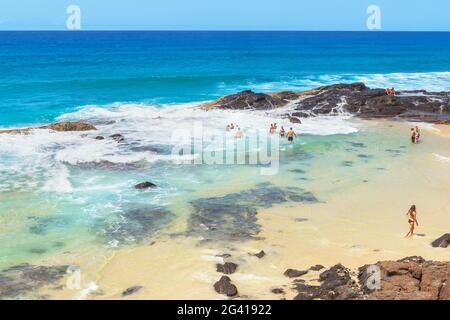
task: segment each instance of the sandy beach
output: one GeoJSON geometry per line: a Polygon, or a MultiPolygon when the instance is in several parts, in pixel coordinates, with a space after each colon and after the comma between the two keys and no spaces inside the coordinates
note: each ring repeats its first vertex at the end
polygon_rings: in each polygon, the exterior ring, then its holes
{"type": "MultiPolygon", "coordinates": [[[[170,229],[155,238],[149,243],[112,251],[100,262],[92,263],[84,283],[85,293],[82,298],[93,299],[225,299],[213,290],[213,283],[220,278],[220,273],[216,272],[216,264],[228,261],[238,264],[237,272],[230,276],[238,289],[240,299],[279,299],[280,295],[270,292],[275,288],[283,288],[287,300],[295,295],[290,279],[282,275],[287,268],[306,270],[317,263],[329,268],[339,262],[350,268],[385,260],[395,260],[410,256],[421,256],[428,260],[450,261],[449,249],[432,248],[429,243],[448,231],[450,224],[450,176],[442,173],[450,171],[449,153],[450,147],[449,126],[438,126],[439,132],[429,125],[422,125],[423,141],[411,155],[401,161],[389,160],[370,165],[372,171],[362,168],[364,175],[358,177],[361,183],[354,183],[353,177],[330,173],[311,172],[318,179],[310,185],[310,190],[323,200],[318,203],[300,205],[289,203],[259,210],[257,219],[262,228],[257,239],[243,242],[200,243],[198,237],[176,236],[187,228],[187,220],[182,218],[171,224],[170,229]],[[406,212],[411,204],[417,204],[419,226],[414,237],[410,239],[403,238],[408,230],[406,212]],[[130,297],[122,297],[123,290],[134,286],[143,287],[130,297]],[[263,250],[265,254],[261,259],[253,255],[263,250]],[[324,186],[332,181],[332,185],[324,186]]],[[[358,121],[368,128],[371,133],[386,131],[393,134],[407,133],[411,124],[388,121],[358,121]]],[[[80,298],[80,291],[65,290],[51,293],[54,298],[80,298]]],[[[66,260],[73,262],[76,253],[64,256],[53,257],[44,262],[49,264],[66,260]]],[[[318,277],[318,272],[310,271],[302,278],[314,282],[318,277]]],[[[78,265],[85,265],[90,256],[85,253],[78,256],[78,265]]]]}

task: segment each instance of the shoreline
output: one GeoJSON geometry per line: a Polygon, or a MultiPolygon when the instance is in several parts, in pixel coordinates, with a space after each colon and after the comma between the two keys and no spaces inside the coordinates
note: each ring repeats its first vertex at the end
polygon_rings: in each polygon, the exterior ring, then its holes
{"type": "MultiPolygon", "coordinates": [[[[222,275],[214,270],[217,263],[233,262],[239,266],[237,272],[229,276],[240,292],[237,299],[281,299],[280,295],[270,291],[282,287],[286,299],[293,299],[297,293],[292,287],[292,280],[283,275],[284,271],[290,268],[305,270],[319,263],[328,268],[340,263],[354,271],[359,267],[379,261],[395,261],[406,257],[419,255],[427,260],[440,261],[450,261],[450,252],[446,249],[432,248],[429,243],[449,230],[450,220],[445,200],[446,189],[439,189],[430,194],[427,190],[405,189],[405,181],[428,181],[429,175],[438,177],[445,164],[437,162],[437,170],[429,171],[430,162],[423,166],[421,157],[407,166],[415,168],[416,175],[412,178],[409,170],[401,169],[401,163],[395,165],[397,172],[396,183],[388,176],[373,177],[373,181],[348,188],[334,195],[324,203],[300,205],[288,204],[258,211],[258,220],[263,229],[258,236],[262,240],[251,240],[241,243],[219,243],[198,246],[196,237],[183,238],[164,236],[152,244],[120,249],[102,269],[99,275],[97,285],[105,290],[104,295],[90,296],[90,299],[222,299],[226,298],[214,292],[213,284],[222,275]],[[408,229],[404,212],[413,196],[418,202],[420,227],[415,231],[419,234],[410,239],[402,238],[408,229]],[[138,292],[126,298],[121,295],[122,290],[134,286],[143,286],[138,292]],[[253,255],[263,250],[266,254],[261,259],[253,255]],[[121,270],[129,270],[128,274],[117,277],[121,270]],[[380,183],[384,186],[383,194],[379,194],[380,183]],[[224,254],[231,254],[229,258],[219,257],[224,254]]],[[[384,131],[394,128],[407,132],[409,124],[387,121],[378,121],[374,126],[384,131]]],[[[444,137],[426,126],[423,130],[428,143],[444,137]]],[[[312,284],[317,284],[318,272],[310,272],[301,278],[312,284]]],[[[175,233],[184,230],[186,221],[182,219],[170,228],[175,233]]],[[[441,183],[449,182],[447,177],[441,177],[441,183]]],[[[445,140],[450,146],[450,139],[445,136],[445,140]]],[[[424,155],[430,161],[434,160],[424,155]]]]}
{"type": "MultiPolygon", "coordinates": [[[[258,210],[258,223],[262,226],[258,239],[245,242],[213,243],[199,246],[199,239],[192,236],[176,236],[185,232],[188,217],[183,217],[170,224],[169,229],[154,237],[156,242],[116,249],[106,249],[92,265],[88,253],[75,251],[66,255],[49,256],[42,261],[43,265],[74,264],[89,266],[82,291],[64,290],[58,291],[43,289],[52,298],[75,299],[222,299],[227,298],[214,292],[213,285],[222,275],[215,270],[217,263],[234,262],[238,264],[238,271],[230,277],[239,290],[239,299],[279,299],[280,295],[273,293],[272,289],[281,287],[286,291],[285,298],[290,299],[296,295],[296,291],[290,289],[292,280],[282,275],[288,267],[303,270],[317,264],[322,264],[328,268],[340,262],[353,270],[365,264],[385,260],[396,260],[412,255],[422,255],[426,260],[450,261],[449,249],[434,249],[429,246],[430,242],[448,231],[445,227],[450,225],[450,216],[445,200],[448,193],[449,178],[442,175],[442,170],[448,169],[448,163],[436,161],[432,152],[440,152],[450,145],[449,126],[423,124],[424,143],[411,147],[407,158],[399,160],[395,157],[378,160],[376,164],[367,160],[361,161],[361,168],[354,168],[357,180],[350,174],[335,173],[324,175],[323,169],[327,163],[316,168],[309,168],[309,174],[317,180],[308,183],[308,190],[319,196],[320,203],[308,204],[288,203],[258,210]],[[404,213],[413,200],[418,203],[420,225],[417,233],[426,235],[406,240],[402,238],[408,227],[404,213]],[[135,286],[143,286],[139,291],[128,296],[122,296],[122,291],[135,286]],[[387,171],[383,175],[376,171],[377,166],[384,166],[387,171]],[[267,254],[260,259],[253,255],[262,250],[267,254]],[[231,254],[230,258],[218,257],[224,254],[231,254]]],[[[350,120],[362,125],[370,137],[382,134],[391,135],[397,147],[408,142],[409,122],[385,119],[365,120],[355,118],[350,120]]],[[[345,160],[348,155],[332,151],[329,161],[345,160]]],[[[355,155],[361,153],[383,152],[370,144],[367,150],[356,151],[355,155]]],[[[318,273],[310,273],[304,278],[313,283],[317,280],[318,273]]],[[[223,193],[239,192],[239,186],[224,188],[223,193]]],[[[283,177],[274,177],[276,183],[295,183],[296,179],[285,182],[283,177]]]]}

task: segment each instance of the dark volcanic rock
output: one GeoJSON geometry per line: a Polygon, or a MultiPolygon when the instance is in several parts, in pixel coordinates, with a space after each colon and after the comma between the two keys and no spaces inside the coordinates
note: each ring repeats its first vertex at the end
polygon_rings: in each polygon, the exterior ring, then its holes
{"type": "Polygon", "coordinates": [[[295,278],[300,277],[308,273],[308,271],[307,270],[303,270],[287,269],[284,273],[285,276],[291,278],[295,278]]]}
{"type": "Polygon", "coordinates": [[[302,282],[295,282],[295,288],[298,292],[298,295],[293,299],[298,300],[310,300],[314,299],[333,300],[341,300],[354,299],[361,296],[361,291],[354,281],[351,279],[349,270],[340,264],[338,264],[321,273],[319,277],[320,285],[318,286],[306,284],[302,282]]]}
{"type": "Polygon", "coordinates": [[[102,136],[96,136],[95,139],[98,140],[103,140],[106,139],[102,136]]]}
{"type": "Polygon", "coordinates": [[[221,273],[228,274],[232,274],[236,272],[238,265],[234,263],[230,262],[227,262],[223,264],[217,264],[216,267],[216,271],[221,273]]]}
{"type": "Polygon", "coordinates": [[[141,189],[155,188],[158,186],[150,182],[142,182],[144,183],[140,183],[134,186],[137,189],[143,190],[141,189]]]}
{"type": "Polygon", "coordinates": [[[385,261],[379,262],[374,265],[366,265],[359,268],[358,283],[351,279],[350,270],[339,264],[321,273],[319,277],[320,285],[309,285],[302,281],[295,280],[293,284],[298,293],[294,300],[308,300],[317,299],[334,300],[338,299],[353,300],[365,299],[386,300],[450,300],[450,288],[448,284],[450,277],[450,262],[441,262],[427,261],[421,257],[413,256],[394,261],[385,261]]]}
{"type": "Polygon", "coordinates": [[[231,279],[227,276],[222,276],[219,281],[218,281],[214,284],[214,288],[217,293],[225,295],[231,297],[236,296],[238,293],[236,286],[231,283],[231,279]]]}
{"type": "Polygon", "coordinates": [[[271,109],[283,106],[287,104],[287,101],[283,99],[276,95],[273,96],[265,94],[259,93],[255,93],[251,90],[247,90],[231,95],[219,98],[219,99],[207,104],[202,106],[207,109],[212,108],[235,109],[251,109],[264,110],[271,109]]]}
{"type": "Polygon", "coordinates": [[[88,123],[78,121],[76,122],[60,122],[38,127],[33,127],[16,129],[0,130],[0,134],[29,134],[35,129],[48,129],[56,131],[84,131],[97,130],[94,126],[88,123]]]}
{"type": "Polygon", "coordinates": [[[435,240],[431,243],[432,247],[436,247],[447,248],[450,243],[450,233],[447,233],[435,240]]]}
{"type": "Polygon", "coordinates": [[[370,89],[362,83],[354,83],[352,84],[339,84],[321,87],[303,92],[282,92],[270,94],[260,94],[249,91],[245,91],[218,99],[203,106],[206,109],[215,107],[227,109],[255,109],[264,110],[284,106],[290,101],[299,99],[295,104],[295,111],[285,116],[295,123],[299,123],[300,118],[328,114],[350,113],[365,118],[375,118],[380,117],[385,118],[398,117],[413,120],[446,123],[450,122],[450,96],[448,92],[429,92],[422,90],[399,92],[395,95],[386,95],[385,89],[370,89]]]}
{"type": "Polygon", "coordinates": [[[120,134],[112,134],[114,135],[110,135],[109,137],[120,143],[120,142],[124,142],[125,140],[124,136],[120,134]]]}
{"type": "Polygon", "coordinates": [[[139,291],[144,287],[140,286],[133,286],[128,288],[122,292],[122,296],[128,296],[138,292],[139,291]]]}
{"type": "Polygon", "coordinates": [[[253,256],[255,256],[260,259],[264,257],[266,254],[263,250],[258,253],[253,256]]]}
{"type": "Polygon", "coordinates": [[[275,288],[271,290],[272,293],[277,294],[285,294],[285,291],[281,288],[275,288]]]}
{"type": "Polygon", "coordinates": [[[361,83],[347,85],[343,84],[328,86],[317,89],[317,93],[302,100],[297,104],[296,109],[303,112],[318,114],[334,114],[342,112],[346,112],[365,117],[390,117],[401,116],[409,118],[416,118],[420,112],[439,114],[450,114],[450,101],[448,93],[409,92],[406,91],[394,96],[385,94],[385,90],[381,89],[370,89],[361,83]]]}
{"type": "Polygon", "coordinates": [[[311,266],[310,269],[310,270],[315,271],[319,271],[325,268],[323,265],[318,264],[318,265],[311,266]]]}
{"type": "Polygon", "coordinates": [[[295,100],[299,98],[299,94],[295,92],[289,91],[284,91],[280,92],[277,92],[269,94],[273,97],[279,98],[285,100],[295,100]]]}
{"type": "Polygon", "coordinates": [[[298,117],[290,116],[289,119],[290,122],[293,123],[300,124],[302,123],[300,119],[298,117]]]}

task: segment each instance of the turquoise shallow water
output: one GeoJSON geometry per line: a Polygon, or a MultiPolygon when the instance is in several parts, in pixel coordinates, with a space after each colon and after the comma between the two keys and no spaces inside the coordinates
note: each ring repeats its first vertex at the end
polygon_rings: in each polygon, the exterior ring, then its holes
{"type": "MultiPolygon", "coordinates": [[[[450,90],[450,39],[448,33],[193,33],[186,32],[124,33],[19,33],[1,32],[0,40],[0,127],[20,126],[59,120],[87,120],[99,129],[84,136],[79,133],[54,133],[39,131],[27,136],[0,135],[0,268],[41,259],[59,253],[91,245],[100,248],[112,248],[148,241],[167,231],[173,222],[195,213],[193,201],[251,189],[264,183],[295,192],[292,187],[311,193],[320,201],[326,201],[329,195],[387,170],[391,164],[411,156],[415,153],[401,135],[375,134],[344,116],[303,120],[303,125],[293,125],[299,136],[294,145],[280,142],[280,172],[272,176],[261,175],[260,166],[238,165],[180,165],[172,162],[171,151],[174,144],[171,135],[176,130],[191,130],[200,122],[207,136],[223,136],[226,123],[237,122],[247,137],[252,127],[266,131],[269,124],[289,125],[277,112],[266,114],[247,112],[204,112],[192,107],[199,102],[244,89],[263,91],[300,90],[337,82],[363,81],[372,86],[394,85],[398,88],[450,90]],[[133,188],[134,184],[148,180],[160,186],[156,190],[140,191],[133,188]],[[125,142],[119,143],[107,137],[116,133],[123,134],[125,142]],[[93,139],[98,135],[105,136],[104,140],[93,139]]],[[[252,205],[258,206],[268,199],[256,199],[252,205]]],[[[275,198],[275,190],[269,188],[270,196],[275,198]]]]}
{"type": "MultiPolygon", "coordinates": [[[[258,188],[258,184],[268,184],[295,193],[311,192],[318,201],[326,201],[330,195],[347,187],[365,183],[374,175],[382,173],[392,165],[412,155],[407,143],[402,137],[394,138],[361,131],[353,133],[322,135],[302,134],[293,145],[281,140],[280,151],[280,168],[276,175],[267,176],[261,175],[260,166],[240,165],[181,165],[168,161],[129,161],[120,164],[104,163],[100,161],[85,163],[70,163],[70,158],[58,162],[58,151],[43,162],[36,160],[35,173],[29,174],[25,172],[11,174],[1,171],[3,179],[0,206],[2,224],[0,239],[4,245],[0,248],[0,266],[4,267],[23,262],[29,262],[54,254],[93,245],[101,249],[127,246],[157,239],[159,233],[168,233],[170,224],[196,213],[193,201],[210,197],[221,197],[231,193],[258,188]],[[133,184],[149,180],[160,186],[156,190],[140,191],[134,189],[133,184]]],[[[276,194],[269,193],[269,197],[248,200],[250,205],[263,208],[276,194]]],[[[37,149],[36,154],[29,154],[23,165],[29,164],[42,151],[37,149]]],[[[195,231],[197,226],[192,226],[194,234],[187,232],[191,236],[202,236],[195,231]]],[[[356,124],[352,124],[352,128],[362,129],[356,124]]],[[[227,205],[234,205],[231,197],[227,205]]],[[[21,164],[16,162],[18,172],[21,164]]],[[[66,145],[61,151],[71,147],[66,145]]]]}

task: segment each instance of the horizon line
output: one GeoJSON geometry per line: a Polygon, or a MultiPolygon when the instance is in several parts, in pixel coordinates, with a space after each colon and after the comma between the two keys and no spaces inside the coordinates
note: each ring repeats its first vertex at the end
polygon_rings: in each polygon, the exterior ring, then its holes
{"type": "Polygon", "coordinates": [[[269,30],[235,29],[237,30],[229,29],[167,29],[82,29],[78,30],[58,29],[0,29],[0,32],[76,32],[145,32],[349,32],[372,33],[387,33],[391,32],[414,33],[422,32],[425,33],[449,33],[450,30],[297,30],[293,29],[279,30],[269,30]]]}

